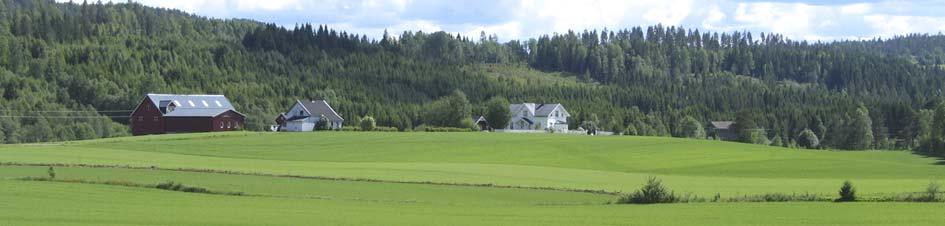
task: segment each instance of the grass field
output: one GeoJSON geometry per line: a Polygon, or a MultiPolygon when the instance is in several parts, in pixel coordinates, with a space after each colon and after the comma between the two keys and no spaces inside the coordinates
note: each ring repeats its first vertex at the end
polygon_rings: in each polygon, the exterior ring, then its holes
{"type": "Polygon", "coordinates": [[[652,137],[582,136],[534,134],[444,133],[255,133],[232,133],[168,135],[120,138],[54,144],[0,145],[0,162],[22,164],[94,164],[120,167],[56,167],[57,178],[96,181],[123,181],[146,184],[174,181],[224,192],[243,192],[250,196],[233,196],[174,192],[149,188],[39,181],[20,181],[13,178],[46,176],[47,167],[0,165],[0,210],[0,225],[74,224],[78,225],[139,224],[194,225],[296,225],[303,224],[384,225],[554,225],[675,225],[696,222],[700,225],[945,225],[945,218],[933,217],[945,209],[944,203],[843,203],[811,202],[770,203],[700,203],[636,206],[605,204],[616,199],[615,195],[572,191],[581,189],[628,192],[639,187],[647,177],[657,176],[676,192],[710,198],[718,193],[722,198],[771,193],[810,193],[826,198],[834,197],[842,180],[852,179],[861,198],[872,198],[923,190],[929,182],[945,179],[945,167],[939,159],[921,157],[907,152],[881,151],[852,152],[799,150],[725,142],[652,137]],[[234,174],[174,171],[178,168],[228,171],[234,174]],[[332,178],[326,179],[282,177],[278,175],[332,178]],[[470,186],[464,184],[488,184],[496,186],[470,186]]]}

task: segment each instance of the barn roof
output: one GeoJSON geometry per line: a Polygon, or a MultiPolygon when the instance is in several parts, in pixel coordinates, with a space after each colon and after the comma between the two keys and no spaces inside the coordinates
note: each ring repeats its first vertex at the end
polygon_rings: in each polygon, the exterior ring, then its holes
{"type": "Polygon", "coordinates": [[[311,115],[315,116],[319,115],[323,115],[331,121],[336,122],[340,122],[345,120],[324,100],[303,101],[297,100],[297,102],[301,103],[304,109],[311,115]]]}
{"type": "Polygon", "coordinates": [[[732,124],[734,124],[734,122],[730,121],[712,121],[711,124],[713,128],[720,129],[730,129],[732,124]]]}
{"type": "Polygon", "coordinates": [[[147,96],[157,108],[164,108],[173,103],[175,107],[173,111],[164,113],[164,117],[214,117],[223,113],[231,110],[238,114],[243,115],[235,110],[230,101],[224,95],[188,95],[166,94],[148,94],[147,96]]]}

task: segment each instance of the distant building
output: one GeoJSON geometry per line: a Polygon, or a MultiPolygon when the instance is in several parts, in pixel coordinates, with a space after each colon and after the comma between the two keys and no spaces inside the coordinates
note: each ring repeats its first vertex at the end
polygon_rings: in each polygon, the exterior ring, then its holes
{"type": "Polygon", "coordinates": [[[478,116],[478,115],[472,117],[472,121],[476,124],[481,131],[484,131],[491,130],[491,128],[488,121],[482,116],[478,116]]]}
{"type": "Polygon", "coordinates": [[[509,124],[506,128],[510,130],[543,130],[564,131],[568,131],[568,124],[567,120],[570,115],[562,104],[545,104],[523,103],[521,104],[510,104],[510,111],[511,117],[509,124]]]}
{"type": "Polygon", "coordinates": [[[198,132],[230,131],[241,130],[244,126],[245,115],[236,111],[228,99],[222,95],[186,95],[164,94],[148,94],[132,112],[129,125],[133,135],[198,132]]]}
{"type": "Polygon", "coordinates": [[[277,131],[313,131],[319,121],[324,120],[330,129],[340,129],[343,125],[344,119],[324,100],[320,100],[306,101],[296,100],[295,104],[290,108],[288,112],[281,113],[275,120],[278,125],[277,131]]]}
{"type": "Polygon", "coordinates": [[[735,124],[731,121],[713,121],[709,124],[711,124],[711,131],[713,132],[714,136],[721,140],[731,141],[733,140],[737,140],[737,134],[732,126],[735,124]]]}

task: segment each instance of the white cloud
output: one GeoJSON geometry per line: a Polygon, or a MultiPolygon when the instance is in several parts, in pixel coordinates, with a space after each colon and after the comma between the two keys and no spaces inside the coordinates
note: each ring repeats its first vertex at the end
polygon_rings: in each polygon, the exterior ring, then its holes
{"type": "MultiPolygon", "coordinates": [[[[177,9],[205,16],[220,18],[246,18],[290,26],[303,23],[327,24],[335,28],[379,38],[386,28],[394,35],[406,30],[421,30],[428,32],[441,30],[466,35],[476,39],[481,32],[498,35],[501,40],[533,38],[545,34],[608,28],[612,30],[659,24],[714,31],[742,31],[779,33],[793,39],[818,40],[856,39],[893,36],[908,33],[937,33],[945,29],[945,1],[935,0],[897,1],[890,0],[860,3],[787,3],[783,1],[703,0],[586,0],[582,1],[564,0],[461,0],[454,2],[443,2],[435,0],[136,0],[146,5],[177,9]]],[[[112,0],[119,3],[127,0],[112,0]]]]}
{"type": "Polygon", "coordinates": [[[864,14],[869,12],[872,7],[872,5],[868,3],[856,3],[858,4],[853,4],[845,5],[840,7],[840,12],[843,14],[849,15],[864,14]]]}
{"type": "Polygon", "coordinates": [[[236,0],[236,9],[242,11],[265,10],[269,11],[290,10],[301,10],[302,8],[301,2],[298,0],[267,0],[263,1],[255,0],[236,0]]]}

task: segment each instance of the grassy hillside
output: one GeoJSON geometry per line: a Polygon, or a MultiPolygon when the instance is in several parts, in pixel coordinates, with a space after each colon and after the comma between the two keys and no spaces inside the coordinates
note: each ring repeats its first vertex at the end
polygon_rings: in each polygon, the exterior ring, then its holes
{"type": "Polygon", "coordinates": [[[921,190],[929,181],[945,178],[945,172],[937,159],[920,157],[906,152],[846,152],[798,150],[727,142],[649,137],[596,137],[513,134],[462,133],[229,133],[225,134],[194,134],[110,139],[54,145],[9,145],[0,147],[4,162],[37,163],[74,163],[212,169],[325,177],[378,179],[397,181],[427,181],[451,183],[473,183],[618,191],[628,191],[637,187],[646,177],[659,176],[678,191],[709,197],[717,193],[724,195],[757,194],[773,192],[794,193],[813,193],[832,196],[839,183],[848,178],[858,183],[862,196],[921,190]]]}
{"type": "Polygon", "coordinates": [[[185,225],[296,225],[309,223],[359,225],[395,224],[462,225],[503,224],[526,225],[591,225],[612,224],[675,225],[696,222],[705,225],[854,225],[871,224],[906,225],[939,225],[945,222],[932,213],[945,210],[941,203],[774,203],[698,203],[643,206],[607,205],[618,196],[583,189],[625,192],[638,188],[647,177],[660,176],[675,192],[709,198],[719,193],[722,199],[773,193],[815,194],[823,198],[833,198],[841,181],[853,179],[861,198],[868,199],[921,191],[930,181],[945,179],[945,172],[937,159],[925,158],[905,152],[855,152],[809,151],[726,142],[650,137],[474,133],[367,133],[361,132],[271,133],[238,132],[128,137],[74,142],[0,146],[0,210],[0,224],[27,225],[117,225],[132,224],[185,225]],[[218,192],[242,192],[242,196],[185,193],[154,189],[147,187],[169,180],[218,192]],[[22,177],[46,177],[49,163],[54,165],[57,181],[22,181],[22,177]],[[120,182],[126,186],[101,184],[107,182],[120,182]]]}

